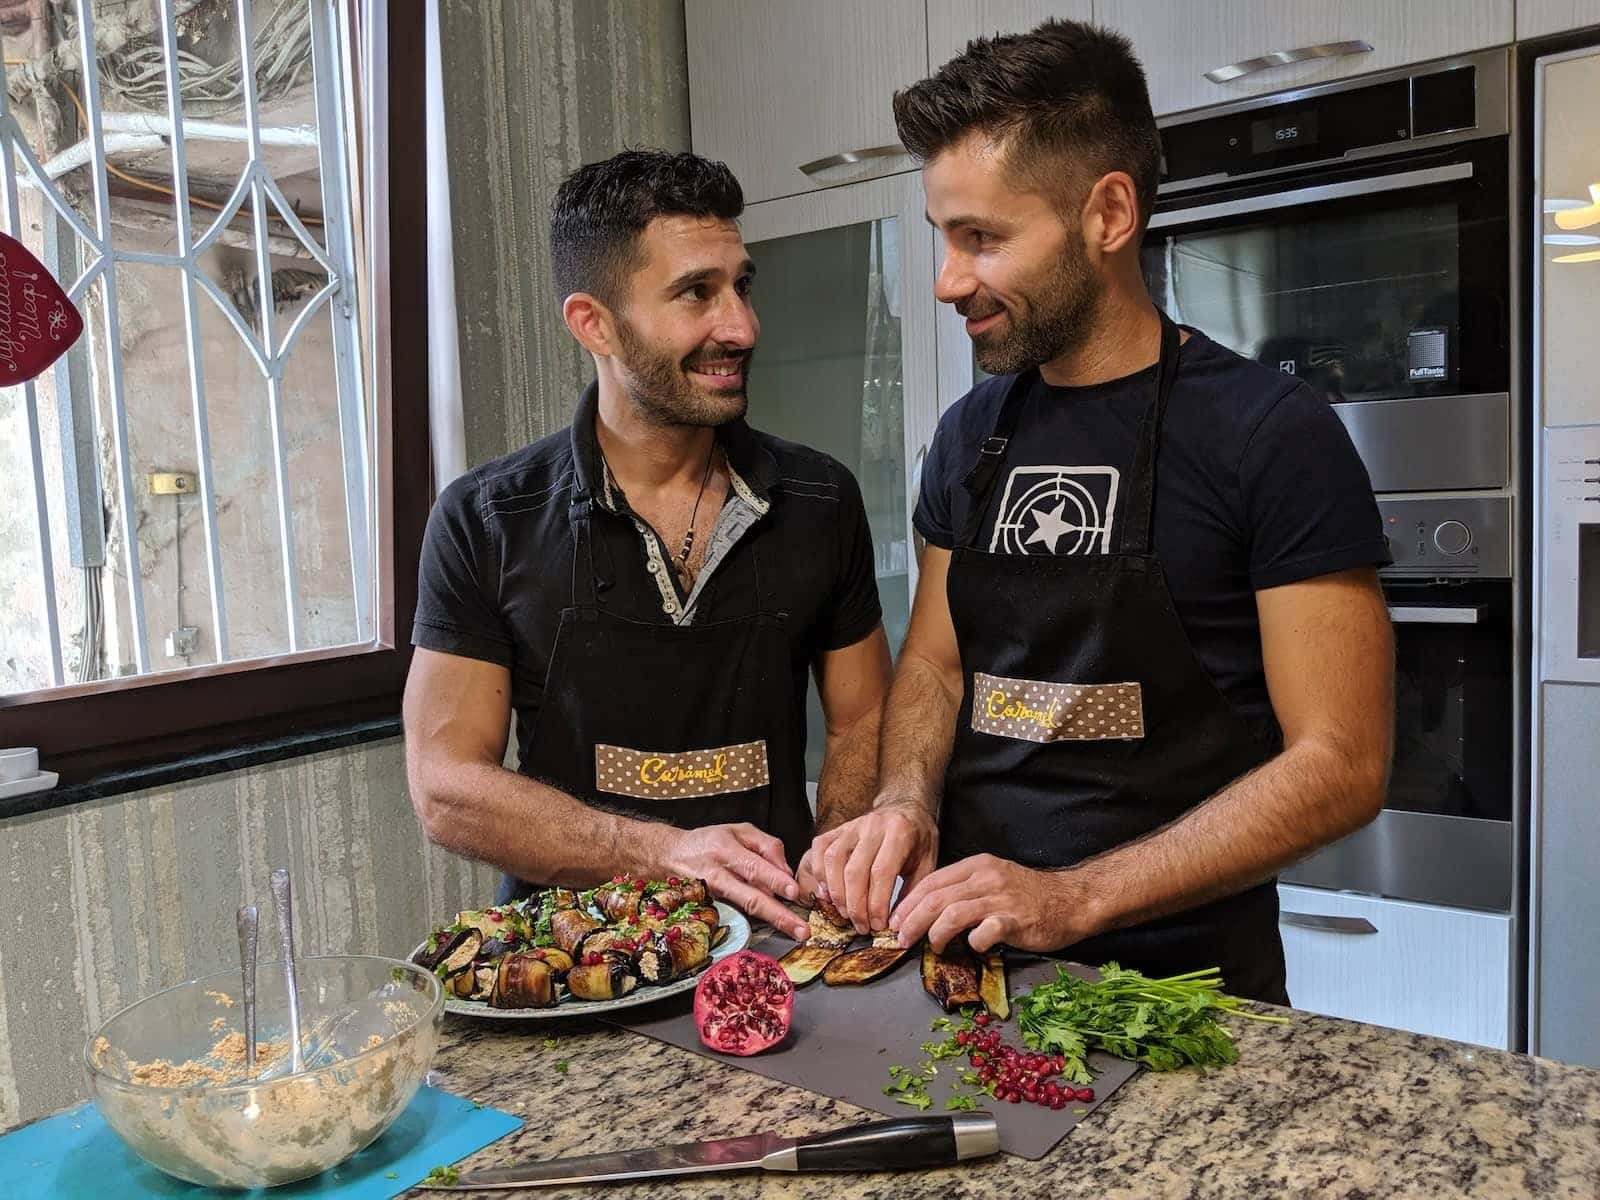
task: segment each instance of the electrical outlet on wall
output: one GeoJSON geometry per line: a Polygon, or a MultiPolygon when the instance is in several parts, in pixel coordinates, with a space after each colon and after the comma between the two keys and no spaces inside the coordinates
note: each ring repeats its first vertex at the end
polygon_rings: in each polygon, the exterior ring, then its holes
{"type": "Polygon", "coordinates": [[[195,477],[192,472],[173,472],[151,473],[147,475],[147,490],[149,495],[188,494],[194,492],[196,487],[195,477]]]}
{"type": "Polygon", "coordinates": [[[198,646],[199,628],[194,626],[183,626],[168,633],[165,640],[166,654],[170,657],[188,657],[194,654],[198,646]]]}

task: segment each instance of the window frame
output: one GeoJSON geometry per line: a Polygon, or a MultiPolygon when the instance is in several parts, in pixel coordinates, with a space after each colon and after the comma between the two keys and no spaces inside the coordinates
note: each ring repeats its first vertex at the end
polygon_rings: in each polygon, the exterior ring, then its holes
{"type": "MultiPolygon", "coordinates": [[[[276,660],[253,660],[62,689],[62,694],[0,700],[0,745],[38,747],[41,768],[59,773],[58,791],[164,765],[164,775],[198,775],[235,766],[239,750],[279,743],[303,744],[318,734],[346,742],[358,727],[365,738],[397,731],[383,722],[397,720],[411,655],[410,630],[416,607],[419,555],[432,498],[428,419],[427,263],[422,252],[426,231],[426,159],[415,151],[426,138],[425,7],[420,5],[384,5],[386,177],[387,223],[372,285],[378,376],[369,385],[387,391],[388,406],[378,405],[376,475],[379,532],[374,555],[381,582],[373,645],[313,651],[276,660]]],[[[33,809],[54,806],[49,792],[27,797],[33,809]]],[[[59,803],[79,798],[68,791],[59,803]]]]}

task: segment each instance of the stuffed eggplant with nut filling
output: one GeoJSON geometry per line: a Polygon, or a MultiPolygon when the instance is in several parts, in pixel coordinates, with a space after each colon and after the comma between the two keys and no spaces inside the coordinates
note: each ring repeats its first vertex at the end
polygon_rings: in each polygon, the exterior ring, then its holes
{"type": "Polygon", "coordinates": [[[710,944],[706,938],[693,932],[696,928],[705,929],[699,922],[689,921],[668,928],[655,935],[638,953],[637,962],[642,982],[649,984],[663,984],[689,975],[710,960],[710,944]]]}
{"type": "Polygon", "coordinates": [[[550,921],[550,936],[556,946],[575,958],[579,957],[579,946],[588,935],[603,927],[604,922],[581,909],[569,909],[553,912],[550,921]]]}
{"type": "Polygon", "coordinates": [[[629,957],[615,952],[589,954],[567,973],[566,986],[571,995],[581,1000],[598,1001],[617,999],[631,993],[640,981],[629,957]]]}
{"type": "Polygon", "coordinates": [[[547,1008],[557,1004],[556,977],[549,963],[530,952],[520,952],[503,956],[499,962],[489,1002],[494,1008],[547,1008]]]}

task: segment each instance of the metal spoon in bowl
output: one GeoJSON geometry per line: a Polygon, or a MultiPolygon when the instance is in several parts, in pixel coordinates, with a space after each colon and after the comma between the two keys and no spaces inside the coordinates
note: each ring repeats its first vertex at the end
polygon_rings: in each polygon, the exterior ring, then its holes
{"type": "Polygon", "coordinates": [[[246,1067],[253,1070],[256,1064],[257,1042],[256,1001],[256,971],[258,928],[258,910],[256,905],[247,904],[238,908],[236,920],[239,942],[245,1029],[246,1067]]]}
{"type": "Polygon", "coordinates": [[[289,1031],[290,1074],[300,1073],[305,1068],[301,1043],[300,1016],[294,958],[292,902],[289,872],[286,868],[277,868],[272,871],[270,881],[282,949],[289,1031]]]}

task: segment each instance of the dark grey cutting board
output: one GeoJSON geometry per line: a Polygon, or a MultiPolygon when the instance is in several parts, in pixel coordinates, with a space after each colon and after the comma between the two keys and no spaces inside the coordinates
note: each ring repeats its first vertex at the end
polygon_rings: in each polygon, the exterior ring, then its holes
{"type": "MultiPolygon", "coordinates": [[[[914,1070],[925,1058],[919,1044],[929,1040],[942,1041],[948,1034],[930,1032],[930,1022],[942,1012],[921,986],[918,952],[909,953],[890,974],[862,987],[828,987],[819,978],[797,992],[791,1035],[779,1046],[754,1057],[719,1056],[700,1042],[692,1018],[692,996],[677,997],[606,1019],[620,1026],[749,1071],[891,1116],[916,1115],[916,1110],[881,1093],[890,1080],[888,1066],[898,1064],[914,1070]]],[[[1089,1059],[1096,1099],[1088,1104],[1070,1103],[1060,1111],[1029,1103],[1006,1103],[979,1096],[979,1104],[997,1118],[1003,1151],[1030,1159],[1040,1159],[1088,1113],[1101,1104],[1139,1069],[1137,1065],[1096,1051],[1089,1059]]],[[[934,1102],[927,1114],[940,1114],[966,1064],[965,1057],[942,1060],[928,1090],[934,1102]]],[[[1013,999],[1041,981],[1055,979],[1055,961],[1033,961],[1010,968],[1009,979],[1013,999]]],[[[793,943],[773,935],[759,945],[760,951],[779,958],[793,943]]],[[[1022,1045],[1014,1016],[1002,1027],[1007,1044],[1022,1045]]],[[[1090,968],[1070,967],[1085,978],[1098,977],[1090,968]]]]}

